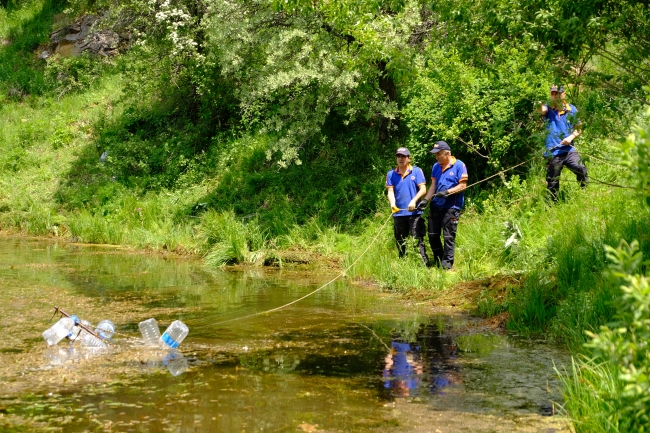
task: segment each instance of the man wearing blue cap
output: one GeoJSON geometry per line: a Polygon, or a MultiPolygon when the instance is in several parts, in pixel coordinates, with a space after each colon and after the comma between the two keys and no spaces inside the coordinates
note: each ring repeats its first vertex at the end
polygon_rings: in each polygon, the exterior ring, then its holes
{"type": "Polygon", "coordinates": [[[451,149],[445,141],[438,141],[430,152],[435,155],[437,162],[432,169],[431,180],[431,186],[425,197],[418,205],[418,209],[423,210],[431,199],[428,222],[429,228],[428,236],[435,264],[440,266],[444,269],[451,269],[454,263],[455,245],[455,240],[460,212],[464,204],[464,191],[467,186],[468,174],[465,164],[451,155],[451,149]],[[444,246],[441,240],[441,232],[444,239],[444,246]]]}
{"type": "Polygon", "coordinates": [[[397,168],[389,171],[386,178],[387,197],[393,214],[394,228],[394,234],[400,258],[404,256],[406,252],[405,240],[410,234],[417,240],[418,250],[425,265],[429,266],[429,260],[425,250],[424,238],[426,230],[422,215],[423,211],[417,209],[418,200],[426,194],[426,181],[422,169],[410,165],[411,155],[409,150],[403,146],[396,150],[397,168]]]}
{"type": "Polygon", "coordinates": [[[547,168],[547,188],[553,201],[557,201],[557,196],[560,184],[559,180],[562,171],[565,166],[576,175],[577,180],[584,189],[588,181],[587,169],[581,161],[580,156],[572,144],[573,140],[581,134],[581,123],[577,116],[577,110],[575,106],[567,103],[565,90],[563,86],[551,85],[550,90],[552,106],[541,104],[540,111],[545,120],[548,132],[545,143],[547,148],[545,155],[549,157],[547,168]]]}

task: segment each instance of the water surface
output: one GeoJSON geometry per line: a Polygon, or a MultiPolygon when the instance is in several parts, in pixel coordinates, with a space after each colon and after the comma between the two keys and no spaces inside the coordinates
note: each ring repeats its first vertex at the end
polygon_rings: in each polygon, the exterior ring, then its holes
{"type": "Polygon", "coordinates": [[[287,432],[304,431],[415,431],[420,432],[569,431],[564,419],[554,415],[552,401],[560,401],[552,364],[565,365],[568,355],[547,344],[489,330],[469,317],[409,303],[389,294],[339,281],[306,299],[278,312],[225,323],[221,322],[274,308],[307,294],[332,277],[305,273],[256,269],[234,272],[206,270],[199,261],[140,254],[114,248],[8,238],[0,239],[0,285],[3,295],[0,349],[0,427],[5,431],[287,432]],[[96,353],[65,341],[49,349],[40,334],[49,327],[54,305],[94,323],[110,318],[118,327],[110,349],[96,353]],[[191,332],[177,352],[144,348],[139,339],[138,322],[154,316],[163,329],[177,318],[187,324],[191,332]]]}

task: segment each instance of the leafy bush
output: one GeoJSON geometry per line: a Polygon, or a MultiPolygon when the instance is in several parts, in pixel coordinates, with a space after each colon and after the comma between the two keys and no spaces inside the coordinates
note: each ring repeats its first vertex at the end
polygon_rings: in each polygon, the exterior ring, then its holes
{"type": "Polygon", "coordinates": [[[585,346],[592,349],[595,356],[616,366],[621,386],[614,395],[601,393],[601,398],[611,403],[613,413],[608,414],[611,418],[619,416],[619,432],[648,432],[650,427],[650,347],[650,279],[640,273],[650,262],[643,262],[643,255],[639,250],[638,242],[634,241],[630,244],[622,241],[617,249],[606,245],[607,256],[611,263],[608,274],[611,279],[619,285],[622,293],[618,299],[616,321],[601,328],[599,333],[586,332],[592,340],[585,346]]]}
{"type": "Polygon", "coordinates": [[[56,93],[59,98],[64,95],[71,92],[81,91],[87,89],[100,78],[104,64],[98,58],[93,58],[87,54],[81,54],[83,55],[64,58],[57,55],[51,56],[47,59],[47,64],[44,75],[45,83],[51,87],[56,93]]]}
{"type": "Polygon", "coordinates": [[[590,339],[584,346],[591,351],[590,356],[584,355],[574,359],[572,371],[560,373],[564,386],[566,409],[575,422],[576,432],[648,432],[650,427],[650,353],[648,346],[650,339],[650,281],[643,273],[650,263],[644,261],[637,242],[628,243],[622,240],[618,248],[605,247],[610,264],[606,274],[613,283],[618,286],[620,291],[614,303],[616,310],[614,321],[600,328],[599,332],[584,331],[590,339]]]}

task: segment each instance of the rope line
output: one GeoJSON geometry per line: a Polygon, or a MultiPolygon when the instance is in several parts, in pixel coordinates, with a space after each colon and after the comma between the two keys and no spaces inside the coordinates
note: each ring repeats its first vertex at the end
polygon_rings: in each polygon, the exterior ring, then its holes
{"type": "Polygon", "coordinates": [[[357,324],[369,330],[377,340],[379,340],[389,352],[391,352],[391,348],[385,343],[383,339],[382,339],[376,334],[374,330],[373,330],[367,326],[361,323],[359,323],[357,324]]]}
{"type": "Polygon", "coordinates": [[[332,279],[320,287],[305,295],[295,300],[281,306],[268,310],[248,315],[213,323],[212,325],[217,325],[253,317],[274,312],[283,309],[300,301],[318,292],[343,276],[362,258],[376,241],[383,230],[392,217],[392,213],[382,225],[373,239],[366,248],[357,258],[354,262],[332,279]]]}
{"type": "MultiPolygon", "coordinates": [[[[650,188],[645,188],[633,186],[629,186],[616,184],[600,180],[596,178],[589,174],[587,178],[586,184],[590,184],[591,182],[595,182],[595,183],[617,188],[627,189],[631,189],[639,191],[650,191],[650,188]]],[[[573,182],[584,183],[585,181],[574,179],[561,179],[561,183],[568,182],[573,182]]],[[[546,183],[546,181],[543,182],[546,183]]]]}
{"type": "MultiPolygon", "coordinates": [[[[305,295],[295,300],[288,303],[272,309],[218,322],[210,324],[213,326],[245,319],[278,311],[296,303],[318,292],[343,276],[353,267],[357,264],[360,259],[368,252],[370,248],[377,240],[385,227],[392,217],[392,213],[382,225],[375,236],[362,253],[357,258],[355,261],[342,271],[335,277],[320,287],[305,295]]],[[[525,164],[533,160],[534,157],[525,161],[472,184],[466,187],[465,190],[501,174],[525,164]]]]}
{"type": "Polygon", "coordinates": [[[466,187],[465,189],[467,189],[481,183],[497,176],[515,168],[516,168],[529,162],[536,158],[537,157],[533,157],[523,162],[509,168],[496,173],[496,174],[490,176],[486,178],[476,182],[466,187]]]}

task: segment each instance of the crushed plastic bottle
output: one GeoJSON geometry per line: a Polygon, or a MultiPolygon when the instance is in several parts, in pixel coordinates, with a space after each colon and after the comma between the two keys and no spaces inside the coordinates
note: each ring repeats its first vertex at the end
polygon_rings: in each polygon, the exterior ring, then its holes
{"type": "Polygon", "coordinates": [[[97,338],[97,337],[87,332],[83,332],[81,336],[81,342],[82,346],[92,349],[100,349],[109,347],[105,341],[110,341],[115,331],[115,325],[109,320],[103,320],[96,326],[95,333],[101,338],[97,338]]]}
{"type": "Polygon", "coordinates": [[[47,341],[48,345],[52,346],[55,345],[64,338],[68,336],[72,330],[74,326],[74,320],[68,317],[63,317],[58,321],[50,328],[42,333],[43,338],[47,341]]]}
{"type": "Polygon", "coordinates": [[[179,320],[176,320],[169,326],[160,338],[161,341],[167,346],[173,349],[177,348],[182,342],[189,332],[189,328],[185,324],[179,320]]]}
{"type": "Polygon", "coordinates": [[[157,322],[155,318],[151,318],[146,320],[139,323],[138,325],[142,335],[145,345],[149,346],[153,346],[160,347],[161,343],[160,339],[161,337],[160,330],[157,322]]]}

